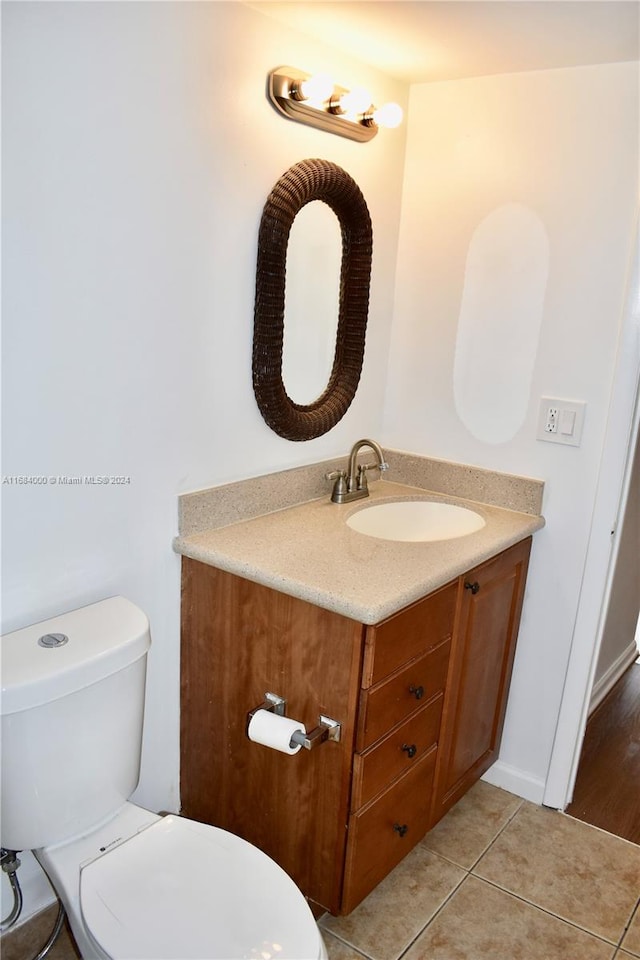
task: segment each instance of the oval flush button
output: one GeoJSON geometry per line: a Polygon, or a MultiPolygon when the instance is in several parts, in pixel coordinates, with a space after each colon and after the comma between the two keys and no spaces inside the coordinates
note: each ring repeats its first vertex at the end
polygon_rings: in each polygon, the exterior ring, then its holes
{"type": "Polygon", "coordinates": [[[51,633],[41,636],[38,640],[38,644],[43,647],[48,648],[57,648],[67,643],[69,639],[67,635],[60,633],[51,633]]]}

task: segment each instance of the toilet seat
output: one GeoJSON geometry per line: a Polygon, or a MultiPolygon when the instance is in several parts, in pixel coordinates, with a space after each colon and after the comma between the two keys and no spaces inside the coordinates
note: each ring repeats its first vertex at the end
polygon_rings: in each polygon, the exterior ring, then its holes
{"type": "Polygon", "coordinates": [[[318,960],[326,955],[320,933],[304,897],[286,873],[271,859],[247,842],[223,830],[180,817],[166,816],[80,869],[80,900],[84,921],[94,940],[113,960],[250,960],[318,960]]]}

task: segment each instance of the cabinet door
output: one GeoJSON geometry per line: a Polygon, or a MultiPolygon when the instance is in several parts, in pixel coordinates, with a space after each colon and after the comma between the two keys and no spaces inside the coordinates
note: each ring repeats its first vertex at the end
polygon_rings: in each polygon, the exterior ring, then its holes
{"type": "Polygon", "coordinates": [[[531,541],[530,537],[460,578],[456,619],[443,712],[432,812],[433,825],[497,759],[502,732],[521,610],[531,541]]]}

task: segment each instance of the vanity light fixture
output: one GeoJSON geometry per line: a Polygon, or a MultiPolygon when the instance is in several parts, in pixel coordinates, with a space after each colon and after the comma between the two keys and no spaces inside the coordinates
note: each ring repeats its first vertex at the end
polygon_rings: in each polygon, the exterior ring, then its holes
{"type": "Polygon", "coordinates": [[[378,109],[372,104],[370,94],[363,88],[356,87],[350,90],[335,84],[327,74],[309,74],[292,67],[285,66],[272,71],[269,76],[268,87],[269,98],[279,112],[291,119],[361,142],[366,142],[376,135],[380,126],[395,127],[401,123],[403,114],[400,105],[389,102],[378,109]]]}

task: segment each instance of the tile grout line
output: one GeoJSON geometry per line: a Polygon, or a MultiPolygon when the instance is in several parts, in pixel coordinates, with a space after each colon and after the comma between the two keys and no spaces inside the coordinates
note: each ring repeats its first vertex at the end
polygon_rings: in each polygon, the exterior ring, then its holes
{"type": "MultiPolygon", "coordinates": [[[[432,854],[452,865],[469,873],[476,867],[479,862],[494,844],[519,811],[521,807],[526,801],[522,799],[514,811],[498,829],[494,837],[490,840],[476,859],[472,862],[471,866],[466,866],[438,851],[437,851],[425,844],[425,848],[432,854]]],[[[425,841],[428,837],[428,832],[425,836],[425,841]]]]}
{"type": "Polygon", "coordinates": [[[513,821],[524,805],[525,801],[521,800],[517,807],[509,818],[505,822],[474,862],[469,869],[469,873],[472,874],[475,868],[502,835],[507,828],[513,821]]]}
{"type": "Polygon", "coordinates": [[[364,960],[376,960],[371,955],[365,952],[360,948],[356,946],[349,941],[329,930],[325,930],[320,932],[332,937],[344,945],[354,950],[364,958],[364,960]]]}
{"type": "Polygon", "coordinates": [[[637,913],[640,922],[640,896],[631,911],[631,913],[624,927],[617,946],[619,951],[623,946],[623,941],[630,928],[633,921],[637,913]]]}
{"type": "Polygon", "coordinates": [[[530,906],[544,914],[560,921],[590,936],[611,947],[618,948],[620,944],[617,940],[609,940],[601,934],[597,934],[574,921],[568,919],[542,906],[507,888],[502,886],[498,883],[480,875],[473,873],[472,876],[476,879],[485,883],[530,906]]]}
{"type": "MultiPolygon", "coordinates": [[[[394,960],[401,960],[413,946],[420,936],[422,936],[431,924],[439,915],[455,894],[469,877],[470,873],[465,871],[465,875],[459,880],[455,886],[446,897],[427,922],[410,942],[397,956],[394,960]]],[[[466,868],[459,868],[464,870],[466,868]]]]}

